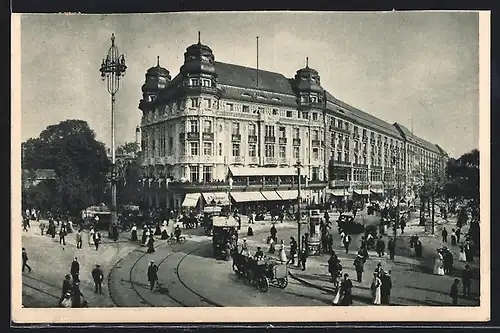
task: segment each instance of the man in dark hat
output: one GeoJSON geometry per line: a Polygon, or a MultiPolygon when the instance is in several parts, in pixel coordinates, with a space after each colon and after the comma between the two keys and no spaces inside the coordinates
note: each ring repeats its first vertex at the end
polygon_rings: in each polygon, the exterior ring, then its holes
{"type": "Polygon", "coordinates": [[[147,276],[150,283],[150,290],[153,291],[156,281],[157,283],[158,277],[158,267],[151,259],[150,264],[150,265],[148,268],[147,276]]]}
{"type": "Polygon", "coordinates": [[[73,283],[78,282],[79,282],[79,273],[80,265],[76,257],[75,256],[74,260],[71,265],[71,269],[70,272],[73,279],[73,283]]]}
{"type": "Polygon", "coordinates": [[[360,283],[362,282],[362,276],[364,269],[364,259],[362,255],[358,254],[354,261],[354,264],[357,276],[357,282],[360,283]]]}
{"type": "Polygon", "coordinates": [[[27,267],[30,273],[32,269],[27,263],[28,259],[28,256],[25,248],[23,246],[22,251],[22,270],[24,273],[24,269],[27,267]]]}
{"type": "Polygon", "coordinates": [[[62,289],[62,293],[59,301],[59,305],[61,305],[61,302],[64,300],[67,293],[70,293],[72,288],[70,280],[71,277],[68,273],[67,275],[66,273],[65,278],[63,281],[62,289]]]}
{"type": "Polygon", "coordinates": [[[92,272],[92,276],[94,281],[95,287],[95,293],[101,293],[102,295],[102,283],[104,279],[104,275],[102,270],[101,269],[99,264],[96,264],[96,266],[93,270],[92,272]]]}

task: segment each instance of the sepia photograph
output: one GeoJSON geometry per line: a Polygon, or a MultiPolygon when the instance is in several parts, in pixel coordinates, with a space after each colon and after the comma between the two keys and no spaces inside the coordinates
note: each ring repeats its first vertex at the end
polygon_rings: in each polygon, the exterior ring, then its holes
{"type": "Polygon", "coordinates": [[[426,12],[203,12],[134,14],[13,14],[12,53],[12,171],[12,315],[22,322],[192,322],[392,320],[488,320],[490,315],[489,172],[489,13],[474,11],[430,11],[426,12]]]}

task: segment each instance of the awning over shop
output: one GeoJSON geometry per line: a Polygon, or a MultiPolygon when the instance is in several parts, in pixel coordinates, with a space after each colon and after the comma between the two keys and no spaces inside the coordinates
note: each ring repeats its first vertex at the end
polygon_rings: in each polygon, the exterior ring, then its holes
{"type": "MultiPolygon", "coordinates": [[[[298,190],[287,190],[283,191],[277,191],[277,193],[282,199],[283,200],[296,200],[298,197],[298,190]]],[[[305,195],[301,193],[301,197],[305,197],[305,195]]]]}
{"type": "Polygon", "coordinates": [[[347,189],[329,189],[331,190],[327,190],[327,194],[328,192],[331,196],[335,196],[340,197],[349,195],[349,193],[347,189]]]}
{"type": "Polygon", "coordinates": [[[353,192],[358,195],[368,195],[369,193],[369,191],[367,190],[359,190],[355,189],[353,192]]]}
{"type": "Polygon", "coordinates": [[[196,207],[197,204],[200,197],[200,193],[187,193],[182,203],[182,207],[196,207]]]}
{"type": "Polygon", "coordinates": [[[262,191],[261,194],[267,199],[265,200],[272,201],[280,201],[284,200],[280,197],[276,191],[262,191]]]}
{"type": "Polygon", "coordinates": [[[262,192],[231,192],[230,194],[233,199],[237,202],[251,202],[262,201],[266,201],[266,198],[260,193],[262,192]]]}
{"type": "Polygon", "coordinates": [[[229,201],[228,194],[225,192],[205,192],[207,193],[202,193],[202,195],[204,199],[207,204],[211,204],[214,200],[216,204],[221,205],[229,205],[229,201]]]}
{"type": "Polygon", "coordinates": [[[371,189],[371,193],[372,192],[376,194],[383,194],[384,192],[384,190],[382,189],[371,189]]]}
{"type": "MultiPolygon", "coordinates": [[[[266,167],[230,167],[230,171],[234,177],[244,177],[261,176],[259,177],[268,176],[290,176],[297,175],[297,168],[291,167],[268,168],[266,167]]],[[[301,175],[307,175],[307,169],[301,167],[301,175]]]]}

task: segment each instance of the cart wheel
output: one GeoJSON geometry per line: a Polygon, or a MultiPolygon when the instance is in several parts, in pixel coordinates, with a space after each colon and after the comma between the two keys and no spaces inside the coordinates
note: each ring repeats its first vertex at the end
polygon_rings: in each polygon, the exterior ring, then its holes
{"type": "Polygon", "coordinates": [[[285,289],[287,287],[288,283],[288,279],[286,276],[285,278],[279,279],[278,280],[278,287],[282,289],[285,289]]]}
{"type": "Polygon", "coordinates": [[[245,284],[250,285],[252,281],[251,272],[248,270],[247,269],[244,273],[244,280],[245,284]]]}
{"type": "Polygon", "coordinates": [[[182,236],[179,238],[179,242],[180,244],[184,244],[186,242],[186,238],[182,236]]]}
{"type": "Polygon", "coordinates": [[[267,292],[269,287],[269,283],[267,278],[264,276],[262,275],[257,278],[257,286],[259,290],[259,291],[263,292],[267,292]]]}

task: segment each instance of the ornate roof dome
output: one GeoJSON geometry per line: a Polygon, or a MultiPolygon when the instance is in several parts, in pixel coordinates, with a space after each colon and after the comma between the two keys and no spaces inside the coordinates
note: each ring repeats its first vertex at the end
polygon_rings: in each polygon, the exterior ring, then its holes
{"type": "Polygon", "coordinates": [[[204,73],[214,75],[215,71],[214,63],[215,59],[214,55],[210,47],[206,45],[201,44],[200,37],[200,32],[198,32],[198,43],[192,45],[187,48],[184,54],[184,63],[181,68],[181,72],[196,73],[204,73]]]}
{"type": "Polygon", "coordinates": [[[170,73],[167,69],[160,66],[159,61],[159,56],[157,56],[157,65],[148,69],[147,72],[147,76],[166,76],[166,77],[170,75],[170,73]]]}
{"type": "Polygon", "coordinates": [[[299,91],[308,91],[312,92],[323,93],[323,89],[320,83],[320,77],[318,71],[308,66],[308,58],[306,58],[306,67],[298,70],[295,76],[295,80],[296,86],[299,91]]]}

